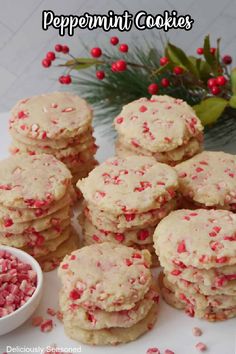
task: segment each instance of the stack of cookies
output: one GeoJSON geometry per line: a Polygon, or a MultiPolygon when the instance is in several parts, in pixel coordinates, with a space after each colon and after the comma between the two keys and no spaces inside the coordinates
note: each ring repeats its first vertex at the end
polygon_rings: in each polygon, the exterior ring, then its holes
{"type": "Polygon", "coordinates": [[[97,149],[93,135],[92,122],[92,112],[86,101],[74,94],[57,92],[33,97],[19,101],[12,110],[9,127],[13,141],[10,150],[12,154],[27,153],[30,155],[45,153],[51,154],[64,163],[70,170],[73,177],[72,181],[74,185],[80,178],[87,176],[97,163],[94,157],[97,149]]]}
{"type": "Polygon", "coordinates": [[[230,211],[222,210],[211,210],[201,209],[191,210],[184,209],[173,212],[159,223],[154,234],[154,244],[161,263],[164,269],[164,276],[160,277],[162,294],[167,303],[177,308],[183,308],[190,316],[194,316],[212,321],[225,320],[236,316],[236,215],[230,211]]]}
{"type": "Polygon", "coordinates": [[[226,209],[231,211],[236,212],[236,156],[222,152],[204,151],[191,159],[176,166],[176,170],[179,176],[180,192],[181,195],[180,200],[180,207],[193,209],[200,208],[226,209]]]}
{"type": "Polygon", "coordinates": [[[77,236],[72,228],[70,224],[71,212],[71,174],[64,164],[51,155],[45,154],[40,154],[35,156],[31,156],[27,154],[21,154],[23,155],[11,157],[0,162],[0,244],[19,248],[34,256],[39,262],[44,270],[47,271],[55,267],[65,255],[78,247],[78,243],[77,236]]]}
{"type": "Polygon", "coordinates": [[[63,316],[64,328],[67,335],[71,338],[78,341],[89,344],[98,345],[116,344],[128,342],[134,340],[152,328],[157,318],[157,305],[159,298],[158,294],[152,283],[152,277],[150,269],[151,257],[148,251],[138,251],[132,248],[107,242],[101,244],[88,246],[74,252],[70,255],[66,256],[59,268],[59,276],[62,283],[62,287],[59,297],[60,306],[63,316]]]}
{"type": "Polygon", "coordinates": [[[152,96],[151,99],[143,98],[130,103],[124,107],[119,115],[114,121],[118,136],[116,144],[116,154],[121,157],[124,157],[136,154],[137,155],[151,156],[155,157],[157,161],[171,165],[175,165],[191,157],[202,150],[203,131],[203,126],[193,110],[187,103],[182,100],[163,95],[164,96],[152,96]]]}
{"type": "Polygon", "coordinates": [[[175,198],[178,185],[177,175],[173,168],[167,165],[159,163],[152,157],[131,156],[126,158],[120,158],[114,157],[109,159],[93,170],[87,178],[78,181],[77,186],[81,191],[85,200],[83,213],[79,220],[83,230],[84,240],[86,245],[108,241],[122,244],[140,249],[148,249],[154,256],[154,266],[157,261],[153,247],[153,234],[155,227],[161,219],[165,217],[169,212],[175,208],[176,204],[175,198]]]}

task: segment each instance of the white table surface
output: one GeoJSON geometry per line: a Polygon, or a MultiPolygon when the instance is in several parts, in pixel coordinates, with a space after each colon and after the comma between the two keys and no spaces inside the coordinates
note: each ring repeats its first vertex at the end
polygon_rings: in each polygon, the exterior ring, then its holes
{"type": "MultiPolygon", "coordinates": [[[[162,354],[167,347],[176,353],[174,354],[192,354],[196,353],[195,344],[200,341],[205,343],[208,347],[207,353],[212,354],[236,354],[236,319],[229,320],[224,322],[212,323],[188,317],[183,311],[176,310],[161,301],[159,314],[157,322],[155,326],[151,331],[135,341],[127,344],[114,347],[94,347],[76,343],[65,336],[62,324],[55,319],[54,321],[56,325],[52,332],[48,333],[41,333],[39,329],[32,327],[30,321],[28,321],[18,329],[6,335],[0,337],[0,354],[5,351],[7,346],[11,346],[15,353],[19,354],[23,351],[23,347],[31,348],[44,347],[56,343],[58,347],[71,348],[85,354],[146,354],[148,347],[158,347],[162,354]],[[203,335],[195,338],[192,334],[192,328],[196,326],[203,330],[203,335]]],[[[35,314],[50,318],[45,312],[48,307],[58,308],[58,290],[60,287],[56,271],[44,274],[44,293],[42,301],[38,309],[35,314]]],[[[0,157],[1,159],[7,156],[10,139],[7,129],[8,112],[0,114],[0,157]]],[[[102,161],[113,154],[114,151],[112,141],[104,137],[103,138],[97,129],[96,134],[97,142],[100,147],[98,154],[98,159],[102,161]]],[[[233,146],[226,151],[235,151],[233,146]]],[[[41,353],[35,349],[35,353],[41,353]]]]}

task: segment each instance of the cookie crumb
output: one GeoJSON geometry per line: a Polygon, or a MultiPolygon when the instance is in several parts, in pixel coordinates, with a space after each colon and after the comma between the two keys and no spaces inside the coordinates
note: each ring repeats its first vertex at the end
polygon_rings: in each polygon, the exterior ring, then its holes
{"type": "Polygon", "coordinates": [[[195,326],[192,330],[193,335],[196,336],[201,336],[202,334],[202,330],[200,328],[196,327],[195,326]]]}
{"type": "Polygon", "coordinates": [[[202,352],[207,350],[207,348],[206,344],[205,344],[201,342],[200,342],[195,345],[197,346],[195,346],[198,351],[202,352]]]}
{"type": "Polygon", "coordinates": [[[50,316],[55,316],[56,314],[56,310],[54,310],[54,309],[49,307],[48,309],[47,307],[47,314],[52,315],[50,316]]]}

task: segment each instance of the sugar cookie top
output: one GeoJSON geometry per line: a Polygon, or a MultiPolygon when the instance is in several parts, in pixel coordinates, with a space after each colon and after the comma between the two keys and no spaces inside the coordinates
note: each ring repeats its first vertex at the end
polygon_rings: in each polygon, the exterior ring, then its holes
{"type": "Polygon", "coordinates": [[[186,161],[176,166],[175,168],[179,176],[180,190],[183,195],[196,202],[202,203],[207,206],[224,206],[236,203],[236,156],[222,152],[215,152],[205,151],[186,161]]]}
{"type": "Polygon", "coordinates": [[[68,297],[77,304],[82,304],[82,306],[96,307],[110,311],[132,308],[136,302],[142,299],[149,289],[151,285],[151,270],[150,272],[151,257],[149,251],[138,251],[132,248],[108,242],[87,246],[75,251],[70,255],[66,256],[60,266],[59,271],[59,276],[62,282],[63,288],[68,297]]]}
{"type": "Polygon", "coordinates": [[[64,164],[51,155],[45,154],[30,156],[27,154],[23,154],[18,156],[14,156],[0,161],[0,203],[8,207],[31,208],[35,208],[48,207],[52,202],[61,198],[65,193],[71,178],[70,172],[64,164]]]}
{"type": "Polygon", "coordinates": [[[92,112],[85,100],[74,94],[62,92],[55,92],[32,97],[27,99],[21,100],[13,107],[10,122],[10,129],[12,128],[20,134],[39,140],[54,139],[68,138],[79,134],[86,130],[92,119],[92,112]]]}
{"type": "Polygon", "coordinates": [[[154,208],[158,208],[163,204],[164,200],[167,201],[173,197],[173,191],[178,187],[177,175],[173,168],[165,164],[157,163],[155,159],[151,157],[131,156],[132,157],[122,158],[114,157],[107,160],[92,171],[87,178],[78,181],[77,186],[82,192],[86,201],[102,210],[105,210],[115,214],[143,212],[154,208]]]}
{"type": "Polygon", "coordinates": [[[134,101],[123,107],[121,112],[118,117],[115,118],[115,127],[119,134],[124,137],[126,141],[138,148],[141,147],[154,152],[159,152],[170,151],[187,142],[191,137],[198,136],[203,129],[200,121],[191,107],[187,103],[182,100],[163,95],[164,96],[152,96],[151,99],[144,98],[134,101]]]}
{"type": "Polygon", "coordinates": [[[236,263],[236,214],[225,210],[208,210],[204,209],[190,210],[184,209],[172,212],[158,224],[154,234],[154,245],[161,260],[166,259],[173,263],[173,267],[179,264],[183,267],[190,266],[206,269],[213,267],[220,267],[236,263]]]}

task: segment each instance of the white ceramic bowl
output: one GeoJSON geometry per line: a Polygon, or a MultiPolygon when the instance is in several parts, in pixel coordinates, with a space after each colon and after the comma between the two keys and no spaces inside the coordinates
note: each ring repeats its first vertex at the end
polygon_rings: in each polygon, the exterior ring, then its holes
{"type": "Polygon", "coordinates": [[[32,268],[37,274],[37,286],[35,291],[29,300],[23,305],[15,311],[8,315],[0,318],[0,335],[3,335],[15,329],[25,322],[33,313],[39,305],[41,298],[42,294],[43,278],[43,274],[40,266],[36,260],[31,256],[25,252],[13,247],[11,247],[0,245],[0,250],[5,250],[11,253],[19,259],[26,263],[31,264],[32,268]]]}

